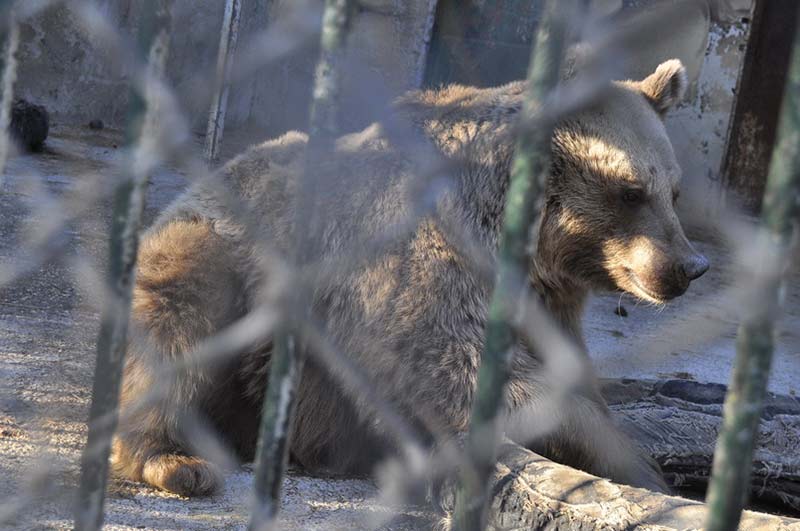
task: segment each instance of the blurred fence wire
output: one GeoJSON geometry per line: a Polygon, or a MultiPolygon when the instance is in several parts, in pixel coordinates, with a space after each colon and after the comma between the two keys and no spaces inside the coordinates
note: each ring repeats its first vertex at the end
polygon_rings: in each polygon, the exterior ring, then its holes
{"type": "MultiPolygon", "coordinates": [[[[604,98],[609,81],[656,24],[680,24],[682,2],[619,30],[607,21],[579,15],[582,2],[549,0],[534,43],[523,112],[514,128],[516,151],[497,257],[458,223],[439,217],[438,223],[483,279],[497,279],[488,312],[487,333],[467,443],[461,444],[422,403],[412,420],[312,314],[312,295],[337,281],[339,273],[366,264],[415,230],[420,223],[439,215],[437,208],[451,190],[455,163],[437,156],[403,117],[392,114],[378,116],[389,139],[415,157],[410,209],[373,232],[369,240],[343,245],[335,256],[316,262],[312,251],[327,229],[322,212],[326,176],[313,173],[343,149],[336,139],[341,131],[339,97],[343,89],[352,17],[374,2],[326,0],[322,12],[314,2],[298,2],[285,17],[242,41],[239,28],[246,0],[226,0],[215,69],[199,69],[188,83],[197,89],[189,96],[209,106],[204,151],[193,150],[190,120],[163,76],[171,34],[185,29],[172,25],[169,0],[145,0],[140,4],[137,43],[133,44],[113,26],[98,4],[90,0],[72,0],[65,3],[78,23],[131,73],[125,154],[114,171],[86,169],[74,191],[55,195],[38,179],[22,184],[0,181],[0,195],[17,186],[31,198],[27,224],[18,231],[20,254],[0,263],[0,289],[12,286],[55,259],[68,260],[75,284],[86,290],[101,315],[87,439],[82,455],[74,528],[88,531],[102,527],[112,439],[118,423],[165,399],[181,376],[201,367],[216,366],[255,346],[272,348],[257,451],[250,529],[276,528],[288,458],[293,410],[306,356],[344,389],[344,399],[367,404],[398,450],[378,485],[397,507],[414,500],[414,490],[457,476],[461,482],[456,492],[454,525],[459,529],[484,529],[491,493],[489,488],[502,428],[503,401],[513,348],[520,340],[536,345],[554,392],[541,401],[548,409],[527,419],[537,432],[546,433],[564,401],[584,383],[585,356],[548,316],[537,296],[523,288],[532,247],[529,238],[537,216],[537,197],[544,185],[552,131],[559,120],[604,98]],[[148,389],[120,415],[119,400],[139,242],[150,174],[171,163],[191,178],[190,186],[203,186],[233,218],[233,230],[254,251],[260,285],[248,312],[217,333],[189,347],[182,357],[162,366],[148,389]],[[235,190],[223,169],[209,167],[220,157],[230,86],[316,40],[321,40],[310,109],[309,134],[294,222],[296,240],[289,253],[280,251],[276,236],[264,233],[258,208],[235,190]],[[65,257],[65,226],[79,225],[92,209],[111,199],[107,273],[84,252],[65,257]],[[576,38],[591,44],[582,70],[570,84],[558,84],[563,53],[576,38]]],[[[751,436],[740,451],[733,448],[730,421],[748,407],[747,431],[754,431],[769,369],[769,340],[792,223],[797,224],[797,150],[800,53],[795,53],[779,146],[775,152],[765,207],[767,229],[780,239],[781,253],[765,249],[759,261],[769,283],[761,296],[773,298],[742,327],[736,373],[726,408],[726,419],[709,497],[711,529],[728,529],[737,522],[749,485],[748,475],[725,476],[724,469],[748,470],[754,442],[751,436]],[[749,371],[743,357],[754,348],[764,351],[758,374],[749,371]],[[742,387],[747,387],[746,403],[735,404],[742,387]]],[[[4,43],[0,127],[0,172],[14,151],[8,132],[16,72],[20,22],[55,2],[18,3],[0,2],[4,43]]],[[[43,449],[42,467],[33,467],[20,494],[0,503],[0,524],[13,523],[49,488],[43,479],[57,474],[43,449]]],[[[198,443],[196,451],[227,470],[238,460],[222,439],[192,411],[185,411],[183,425],[198,443]]],[[[729,232],[739,262],[754,230],[733,212],[723,212],[713,223],[729,232]]],[[[437,2],[427,2],[425,48],[430,38],[437,2]]],[[[718,332],[713,326],[683,334],[692,342],[718,332]]],[[[754,264],[743,263],[738,279],[752,278],[754,264]]],[[[732,301],[746,293],[734,282],[728,293],[732,301]]],[[[699,320],[708,308],[694,308],[699,320]]]]}

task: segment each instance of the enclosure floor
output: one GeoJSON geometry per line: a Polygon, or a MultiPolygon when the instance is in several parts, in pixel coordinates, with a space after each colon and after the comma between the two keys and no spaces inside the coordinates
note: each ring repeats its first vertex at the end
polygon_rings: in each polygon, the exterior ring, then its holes
{"type": "MultiPolygon", "coordinates": [[[[98,321],[96,298],[87,293],[76,279],[75,258],[90,264],[95,274],[104,269],[109,203],[100,201],[75,221],[68,221],[60,251],[52,259],[0,293],[0,478],[0,522],[11,513],[19,515],[13,524],[21,529],[71,528],[70,502],[77,479],[77,464],[84,439],[98,321]]],[[[732,362],[735,328],[741,305],[727,297],[732,275],[723,250],[710,244],[699,245],[711,258],[712,270],[693,285],[684,297],[660,309],[636,303],[629,297],[605,296],[592,298],[585,321],[585,336],[601,376],[637,378],[688,378],[706,382],[727,383],[732,362]],[[621,303],[629,316],[621,317],[613,312],[621,303]]],[[[39,182],[56,199],[70,194],[88,172],[106,173],[121,156],[119,132],[55,127],[44,154],[17,156],[8,163],[5,190],[0,196],[0,265],[27,260],[25,234],[50,222],[60,223],[57,209],[31,207],[41,194],[34,185],[39,182]]],[[[186,500],[134,484],[113,484],[107,502],[107,529],[227,529],[244,527],[249,509],[252,475],[247,468],[229,476],[223,494],[206,500],[186,500]]],[[[286,480],[282,527],[288,529],[375,529],[375,522],[391,512],[376,499],[377,490],[369,481],[314,478],[292,473],[286,480]]],[[[800,380],[800,283],[794,274],[787,296],[787,315],[780,324],[779,345],[770,386],[775,393],[796,394],[800,380]]],[[[179,172],[164,169],[154,174],[148,194],[148,222],[188,184],[179,172]]],[[[406,507],[389,527],[396,529],[417,527],[427,516],[406,507]]],[[[246,144],[232,134],[225,143],[228,156],[246,144]]]]}
{"type": "MultiPolygon", "coordinates": [[[[606,295],[593,297],[589,302],[584,319],[584,335],[596,368],[601,377],[643,379],[688,379],[700,382],[728,384],[735,354],[735,339],[740,316],[751,302],[742,300],[733,262],[728,251],[713,243],[696,241],[694,245],[710,259],[711,267],[705,275],[692,283],[684,295],[660,307],[640,302],[629,295],[606,295]],[[627,318],[615,313],[619,305],[625,309],[627,318]]],[[[784,313],[776,324],[775,350],[768,389],[775,394],[797,396],[800,392],[800,270],[800,260],[794,260],[794,271],[789,276],[786,286],[784,313]]]]}

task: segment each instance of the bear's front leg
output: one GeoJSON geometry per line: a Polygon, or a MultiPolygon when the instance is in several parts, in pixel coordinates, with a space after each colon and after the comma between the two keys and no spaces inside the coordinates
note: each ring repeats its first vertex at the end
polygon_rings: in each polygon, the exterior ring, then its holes
{"type": "MultiPolygon", "coordinates": [[[[664,481],[659,465],[648,455],[616,427],[605,403],[594,385],[586,385],[583,389],[565,393],[556,391],[543,382],[526,381],[524,385],[530,392],[525,402],[514,404],[506,419],[506,432],[509,438],[554,461],[574,467],[600,477],[608,478],[615,482],[642,488],[657,492],[668,493],[669,489],[664,481]]],[[[512,382],[512,387],[519,387],[519,382],[512,382]]]]}

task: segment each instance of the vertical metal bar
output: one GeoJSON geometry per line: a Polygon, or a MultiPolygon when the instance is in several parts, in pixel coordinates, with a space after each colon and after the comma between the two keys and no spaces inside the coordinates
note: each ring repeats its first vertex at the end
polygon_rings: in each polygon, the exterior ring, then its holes
{"type": "Polygon", "coordinates": [[[739,328],[736,346],[736,359],[731,382],[724,405],[724,419],[717,443],[707,499],[708,506],[707,529],[711,531],[735,530],[749,495],[753,453],[772,358],[775,320],[779,315],[784,291],[783,277],[793,230],[797,230],[800,223],[800,15],[795,15],[795,40],[779,120],[777,140],[772,155],[763,203],[761,253],[758,269],[755,273],[753,301],[739,328]]]}
{"type": "Polygon", "coordinates": [[[299,379],[302,372],[303,361],[295,347],[295,338],[284,324],[277,329],[273,347],[267,392],[264,401],[261,421],[259,442],[257,450],[254,484],[254,504],[248,529],[254,531],[276,529],[281,497],[282,483],[288,457],[289,435],[299,379]]]}
{"type": "Polygon", "coordinates": [[[756,0],[753,5],[747,45],[737,83],[733,112],[729,123],[726,149],[721,170],[724,196],[734,198],[733,204],[742,206],[753,213],[760,211],[773,146],[776,139],[781,103],[795,36],[794,18],[800,11],[800,3],[795,0],[756,0]]]}
{"type": "Polygon", "coordinates": [[[320,142],[329,143],[336,137],[338,130],[338,103],[341,90],[341,61],[342,53],[347,36],[354,3],[352,0],[326,0],[322,23],[320,56],[315,73],[315,79],[312,97],[309,128],[310,140],[318,146],[320,142]]]}
{"type": "MultiPolygon", "coordinates": [[[[108,291],[111,295],[106,302],[102,313],[89,419],[89,432],[81,463],[81,476],[75,515],[75,530],[98,530],[102,524],[111,440],[117,424],[119,392],[126,346],[126,338],[140,229],[148,180],[147,165],[142,163],[139,146],[151,131],[152,125],[157,119],[158,110],[147,101],[142,87],[131,87],[130,94],[127,139],[131,160],[125,167],[129,169],[116,187],[114,193],[109,248],[108,291]]],[[[163,72],[170,32],[169,0],[144,0],[139,33],[139,53],[148,66],[141,86],[147,86],[147,77],[159,75],[163,72]]]]}
{"type": "Polygon", "coordinates": [[[238,39],[241,14],[241,0],[226,0],[218,53],[215,90],[210,110],[205,141],[205,157],[207,162],[211,163],[217,159],[223,135],[230,87],[230,80],[238,39]]]}
{"type": "MultiPolygon", "coordinates": [[[[268,387],[264,402],[257,453],[254,485],[255,497],[249,530],[275,529],[277,522],[283,478],[288,457],[289,439],[297,389],[304,359],[288,321],[289,315],[276,333],[272,353],[268,387]]],[[[341,58],[348,31],[353,4],[352,0],[326,0],[322,21],[320,58],[316,70],[312,98],[309,129],[309,143],[306,156],[306,169],[295,209],[295,228],[296,234],[295,261],[300,264],[307,260],[313,237],[313,222],[310,218],[315,200],[315,193],[309,170],[320,156],[331,148],[338,130],[338,102],[341,86],[341,58]]],[[[310,312],[310,302],[291,297],[287,308],[291,314],[303,303],[310,312]]]]}
{"type": "MultiPolygon", "coordinates": [[[[496,451],[499,435],[498,417],[503,407],[509,367],[516,339],[512,323],[519,319],[518,312],[524,291],[531,259],[529,241],[530,229],[538,214],[536,199],[543,187],[549,167],[550,143],[554,124],[537,123],[535,127],[524,127],[517,142],[504,213],[504,222],[500,240],[497,281],[489,309],[484,353],[482,357],[472,414],[467,450],[473,466],[461,471],[461,481],[456,493],[455,528],[462,531],[484,529],[488,482],[496,459],[496,451]]],[[[535,116],[537,108],[557,84],[562,56],[566,44],[568,24],[577,4],[574,0],[548,0],[543,18],[538,29],[529,67],[527,87],[522,116],[527,119],[535,116]]]]}
{"type": "Polygon", "coordinates": [[[433,28],[435,24],[437,10],[438,4],[438,0],[428,0],[427,5],[427,11],[425,21],[419,41],[417,44],[417,57],[414,72],[414,88],[421,88],[423,84],[433,33],[433,28]]]}
{"type": "Polygon", "coordinates": [[[20,36],[18,23],[14,9],[14,0],[9,0],[0,1],[0,24],[2,28],[0,32],[0,43],[5,43],[2,59],[3,71],[1,81],[2,98],[0,100],[0,189],[2,188],[4,171],[11,148],[11,137],[9,129],[13,102],[13,96],[17,65],[16,54],[18,49],[20,36]]]}

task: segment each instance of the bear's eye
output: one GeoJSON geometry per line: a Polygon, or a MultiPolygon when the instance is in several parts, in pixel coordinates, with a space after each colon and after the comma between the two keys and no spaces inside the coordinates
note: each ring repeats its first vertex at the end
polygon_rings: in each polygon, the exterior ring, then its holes
{"type": "Polygon", "coordinates": [[[645,195],[643,191],[639,189],[625,189],[622,194],[622,198],[625,203],[629,205],[636,205],[641,204],[644,200],[645,195]]]}
{"type": "Polygon", "coordinates": [[[674,190],[672,196],[673,204],[677,203],[678,200],[680,196],[680,191],[678,190],[674,190]]]}

